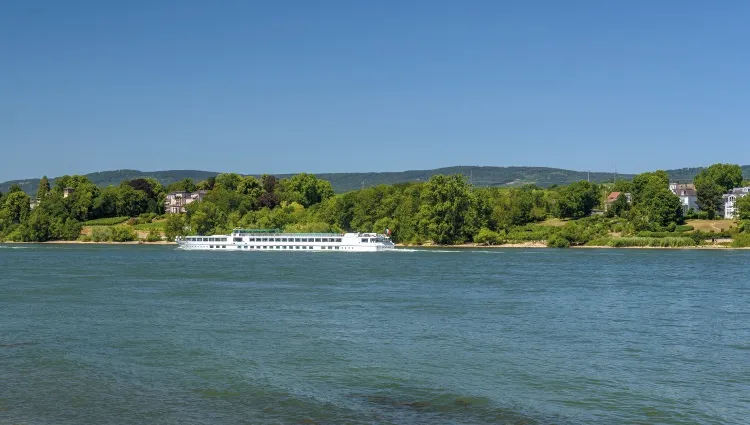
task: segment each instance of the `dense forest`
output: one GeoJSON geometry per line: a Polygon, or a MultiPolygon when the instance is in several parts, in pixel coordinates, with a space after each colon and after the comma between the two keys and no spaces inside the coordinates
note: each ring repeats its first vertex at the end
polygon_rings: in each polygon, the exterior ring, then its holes
{"type": "MultiPolygon", "coordinates": [[[[306,173],[284,178],[267,175],[257,177],[226,173],[197,182],[187,179],[164,186],[155,178],[138,178],[101,188],[84,176],[63,176],[50,183],[46,177],[40,179],[33,208],[31,198],[17,186],[0,195],[0,240],[22,241],[73,240],[80,238],[83,225],[106,223],[150,223],[154,240],[162,234],[171,241],[176,235],[229,233],[235,227],[283,229],[288,232],[391,231],[395,242],[414,244],[455,244],[468,243],[497,244],[509,241],[545,241],[551,246],[580,245],[593,242],[611,244],[612,237],[667,238],[657,243],[698,243],[708,237],[685,225],[679,198],[668,190],[669,177],[666,171],[655,171],[603,185],[585,181],[546,188],[530,185],[514,188],[474,187],[464,175],[435,175],[425,182],[379,185],[336,195],[330,182],[306,173]],[[184,214],[164,214],[164,200],[168,192],[178,190],[193,191],[199,189],[208,191],[203,201],[190,204],[184,214]],[[600,215],[606,196],[612,192],[632,193],[632,203],[622,195],[600,215]],[[64,188],[72,188],[72,193],[65,198],[64,188]],[[554,219],[556,225],[542,225],[554,219]]],[[[699,202],[704,212],[690,214],[694,217],[713,218],[725,190],[743,183],[742,171],[738,165],[717,164],[700,171],[695,180],[699,191],[699,202]]],[[[733,231],[736,235],[750,230],[745,220],[750,220],[750,196],[739,202],[742,220],[733,231]]],[[[133,240],[133,234],[123,234],[125,226],[114,226],[108,240],[133,240]]]]}
{"type": "MultiPolygon", "coordinates": [[[[632,180],[633,174],[618,174],[614,172],[587,172],[545,167],[505,167],[483,166],[456,166],[445,168],[391,172],[325,173],[317,176],[330,182],[335,193],[343,193],[363,188],[386,184],[426,182],[433,176],[442,175],[461,174],[468,178],[473,185],[479,187],[498,187],[502,186],[519,187],[531,184],[544,188],[555,185],[560,186],[583,180],[599,183],[610,183],[616,180],[632,180]]],[[[85,175],[91,182],[100,187],[118,184],[123,181],[144,178],[154,179],[164,186],[189,178],[197,182],[217,176],[217,172],[193,170],[171,170],[147,172],[136,170],[125,169],[121,170],[95,172],[85,175]]],[[[17,185],[28,194],[34,196],[40,179],[25,179],[0,183],[0,192],[8,192],[11,186],[17,185]]],[[[692,180],[703,168],[683,168],[666,171],[671,181],[687,182],[692,180]]],[[[741,167],[744,175],[750,178],[750,165],[741,167]]],[[[293,177],[293,174],[277,175],[280,179],[293,177]]],[[[55,184],[55,179],[49,179],[51,184],[55,184]]],[[[257,179],[262,176],[254,175],[257,179]]]]}

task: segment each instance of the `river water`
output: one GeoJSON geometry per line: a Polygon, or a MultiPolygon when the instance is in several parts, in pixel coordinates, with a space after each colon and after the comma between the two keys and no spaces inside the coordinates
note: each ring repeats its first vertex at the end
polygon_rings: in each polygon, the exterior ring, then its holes
{"type": "Polygon", "coordinates": [[[499,249],[493,250],[402,250],[390,253],[204,252],[179,250],[169,246],[14,245],[0,246],[0,423],[41,424],[747,424],[750,413],[750,280],[748,251],[499,249]]]}

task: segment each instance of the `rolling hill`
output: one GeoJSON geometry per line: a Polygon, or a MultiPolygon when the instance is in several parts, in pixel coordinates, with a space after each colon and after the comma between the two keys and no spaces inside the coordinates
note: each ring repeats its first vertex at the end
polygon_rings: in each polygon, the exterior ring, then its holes
{"type": "MultiPolygon", "coordinates": [[[[414,170],[397,172],[329,173],[316,174],[320,178],[330,181],[335,191],[339,193],[376,185],[426,181],[432,176],[438,174],[462,174],[470,178],[475,186],[518,186],[526,184],[535,184],[539,186],[564,185],[577,181],[589,179],[594,182],[605,182],[614,180],[614,172],[587,172],[544,167],[500,167],[456,166],[426,170],[414,170]]],[[[153,177],[166,186],[174,182],[189,178],[197,182],[219,173],[217,172],[194,170],[172,170],[145,172],[137,170],[124,169],[91,173],[86,175],[91,181],[99,186],[105,186],[140,177],[153,177]]],[[[33,194],[37,190],[39,179],[26,179],[0,183],[0,192],[6,193],[12,184],[18,184],[26,193],[33,194]]],[[[673,181],[690,181],[702,168],[683,168],[667,171],[673,181]]],[[[750,178],[750,164],[742,167],[745,178],[750,178]]],[[[617,179],[631,179],[633,174],[618,174],[617,179]]],[[[291,174],[278,174],[280,178],[289,177],[291,174]]]]}

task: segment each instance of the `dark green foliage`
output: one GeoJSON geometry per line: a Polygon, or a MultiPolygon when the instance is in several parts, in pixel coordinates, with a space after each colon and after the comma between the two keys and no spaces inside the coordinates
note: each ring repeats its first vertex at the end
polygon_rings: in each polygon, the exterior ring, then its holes
{"type": "Polygon", "coordinates": [[[168,241],[174,241],[175,237],[185,235],[185,222],[183,214],[170,214],[167,218],[164,226],[165,236],[168,241]]]}
{"type": "Polygon", "coordinates": [[[714,164],[700,171],[694,180],[697,185],[701,183],[712,183],[718,185],[723,193],[724,192],[740,185],[743,180],[742,168],[738,165],[730,164],[714,164]]]}
{"type": "Polygon", "coordinates": [[[722,200],[722,194],[731,189],[740,185],[743,179],[742,169],[739,165],[725,164],[714,164],[706,168],[701,170],[695,178],[695,183],[698,194],[698,198],[697,202],[700,209],[706,212],[709,219],[713,219],[720,209],[722,200]]]}
{"type": "Polygon", "coordinates": [[[638,230],[659,230],[682,222],[682,208],[679,198],[668,189],[669,178],[666,172],[662,171],[653,172],[640,174],[633,179],[633,189],[634,205],[630,214],[631,221],[638,230]]]}
{"type": "Polygon", "coordinates": [[[135,190],[143,191],[148,197],[153,198],[155,195],[154,188],[150,182],[143,178],[138,178],[140,179],[135,179],[127,182],[127,184],[135,190]]]}
{"type": "Polygon", "coordinates": [[[138,238],[135,232],[131,227],[125,226],[114,226],[111,228],[112,232],[112,242],[123,242],[134,241],[138,238]]]}
{"type": "Polygon", "coordinates": [[[706,213],[708,219],[714,219],[721,207],[723,190],[721,186],[711,181],[702,180],[696,184],[697,196],[697,203],[700,210],[706,213]]]}
{"type": "Polygon", "coordinates": [[[630,210],[630,206],[624,193],[621,193],[616,199],[615,201],[610,204],[606,214],[609,217],[622,217],[630,210]]]}
{"type": "Polygon", "coordinates": [[[474,242],[479,244],[490,245],[495,245],[504,243],[505,241],[502,234],[498,233],[486,228],[481,228],[478,233],[474,237],[474,242]]]}
{"type": "Polygon", "coordinates": [[[547,245],[548,247],[557,248],[566,248],[570,247],[570,243],[567,239],[560,235],[556,234],[551,237],[547,240],[547,245]]]}
{"type": "Polygon", "coordinates": [[[471,226],[469,213],[472,207],[473,199],[467,179],[460,175],[444,176],[433,176],[427,183],[423,191],[419,213],[419,219],[420,233],[436,243],[443,244],[461,243],[467,240],[473,232],[467,232],[467,226],[471,226]]]}
{"type": "Polygon", "coordinates": [[[7,219],[16,224],[25,220],[28,216],[30,212],[30,198],[23,191],[17,190],[10,193],[4,198],[4,202],[1,208],[7,212],[7,219]]]}
{"type": "Polygon", "coordinates": [[[157,230],[154,229],[150,230],[146,238],[147,243],[148,242],[158,242],[162,240],[161,233],[157,230]]]}
{"type": "Polygon", "coordinates": [[[590,215],[592,210],[598,205],[600,191],[598,185],[585,181],[581,181],[562,188],[558,192],[559,196],[557,202],[556,213],[557,217],[578,219],[590,215]]]}
{"type": "Polygon", "coordinates": [[[750,220],[750,195],[747,195],[736,200],[735,207],[737,210],[737,217],[742,220],[750,220]]]}
{"type": "Polygon", "coordinates": [[[117,194],[116,205],[116,212],[118,216],[126,216],[133,217],[148,211],[149,203],[149,196],[143,191],[134,189],[129,185],[121,185],[117,194]]]}
{"type": "Polygon", "coordinates": [[[296,202],[306,207],[319,203],[333,196],[334,192],[330,182],[322,180],[311,174],[303,173],[281,181],[280,186],[280,194],[281,200],[289,202],[296,202]]]}
{"type": "Polygon", "coordinates": [[[187,192],[192,192],[198,189],[197,188],[192,178],[185,178],[183,180],[169,184],[166,190],[168,192],[178,191],[187,192]]]}
{"type": "Polygon", "coordinates": [[[734,236],[732,243],[732,247],[741,248],[743,248],[750,247],[750,233],[742,233],[734,236]]]}
{"type": "Polygon", "coordinates": [[[49,193],[51,189],[50,183],[47,177],[45,176],[44,175],[40,181],[36,195],[37,199],[41,200],[45,198],[49,193]]]}

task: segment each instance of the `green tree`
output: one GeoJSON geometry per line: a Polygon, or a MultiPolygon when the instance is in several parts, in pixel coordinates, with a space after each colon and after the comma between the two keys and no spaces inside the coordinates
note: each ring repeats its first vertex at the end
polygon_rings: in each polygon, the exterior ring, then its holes
{"type": "Polygon", "coordinates": [[[721,206],[722,200],[722,194],[731,189],[738,186],[742,183],[742,171],[740,166],[731,164],[724,164],[718,163],[701,170],[694,180],[696,187],[698,197],[697,202],[699,208],[707,213],[710,219],[714,219],[721,206]]]}
{"type": "Polygon", "coordinates": [[[15,183],[11,185],[8,192],[8,195],[12,193],[19,192],[23,192],[22,188],[17,184],[15,183]]]}
{"type": "Polygon", "coordinates": [[[630,210],[630,206],[624,193],[620,193],[620,194],[609,206],[606,214],[610,217],[621,217],[630,210]]]}
{"type": "Polygon", "coordinates": [[[204,235],[216,233],[215,231],[224,221],[225,216],[214,203],[203,201],[205,202],[195,202],[190,204],[186,207],[187,211],[187,214],[192,232],[196,233],[200,235],[204,235]]]}
{"type": "Polygon", "coordinates": [[[169,185],[166,190],[168,192],[172,192],[176,191],[181,192],[194,192],[197,188],[193,180],[189,178],[187,178],[177,182],[175,182],[169,185]]]}
{"type": "Polygon", "coordinates": [[[51,187],[48,178],[45,176],[43,176],[40,181],[36,197],[41,201],[42,200],[48,195],[51,189],[51,187]]]}
{"type": "Polygon", "coordinates": [[[742,220],[750,220],[750,194],[745,196],[737,199],[735,203],[736,213],[737,217],[742,220]]]}
{"type": "Polygon", "coordinates": [[[464,228],[467,216],[471,208],[472,199],[469,185],[465,176],[459,175],[434,175],[425,185],[422,195],[422,202],[419,213],[419,224],[422,234],[436,243],[443,244],[451,244],[464,242],[468,238],[464,228]]]}
{"type": "Polygon", "coordinates": [[[474,237],[474,242],[477,243],[487,245],[492,245],[503,244],[504,240],[502,235],[489,229],[485,228],[481,228],[478,232],[474,237]]]}
{"type": "Polygon", "coordinates": [[[52,218],[43,209],[36,209],[29,219],[24,225],[21,231],[23,241],[28,242],[42,242],[52,239],[52,234],[51,230],[52,222],[52,218]]]}
{"type": "Polygon", "coordinates": [[[216,176],[213,176],[209,177],[205,180],[199,182],[196,186],[198,190],[213,190],[215,186],[216,180],[216,176]]]}
{"type": "Polygon", "coordinates": [[[586,181],[580,181],[571,184],[559,190],[559,197],[556,210],[558,217],[578,219],[590,215],[592,210],[599,202],[599,190],[597,185],[586,181]]]}
{"type": "Polygon", "coordinates": [[[673,224],[682,222],[682,206],[678,197],[669,191],[667,187],[662,190],[654,190],[649,198],[645,199],[633,207],[632,212],[634,224],[638,230],[659,230],[673,224]]]}
{"type": "Polygon", "coordinates": [[[117,216],[118,208],[118,199],[120,195],[120,189],[114,186],[108,186],[100,191],[99,196],[94,201],[92,215],[93,218],[113,217],[117,216]]]}
{"type": "Polygon", "coordinates": [[[239,194],[249,196],[256,200],[261,196],[263,192],[263,188],[261,182],[252,176],[247,176],[241,180],[237,186],[236,190],[239,194]]]}
{"type": "Polygon", "coordinates": [[[147,211],[148,209],[148,197],[144,191],[134,189],[128,185],[121,185],[119,189],[116,203],[118,216],[124,216],[135,217],[147,211]]]}
{"type": "Polygon", "coordinates": [[[632,192],[634,205],[642,201],[647,200],[650,195],[655,191],[659,191],[663,188],[668,191],[669,183],[669,177],[666,171],[660,170],[653,172],[649,172],[640,174],[634,177],[632,183],[632,192]]]}
{"type": "Polygon", "coordinates": [[[723,193],[735,187],[738,187],[743,181],[742,169],[739,165],[718,163],[701,170],[695,178],[694,181],[696,184],[709,182],[714,183],[721,187],[723,193]]]}
{"type": "Polygon", "coordinates": [[[184,214],[169,214],[165,222],[164,232],[167,240],[172,241],[178,236],[182,236],[186,234],[184,227],[185,227],[184,214]]]}
{"type": "Polygon", "coordinates": [[[697,199],[697,205],[700,210],[706,212],[709,219],[714,219],[722,204],[722,195],[724,192],[723,187],[711,180],[700,180],[696,183],[697,199]]]}
{"type": "Polygon", "coordinates": [[[8,219],[13,223],[20,223],[28,217],[30,210],[30,198],[22,191],[13,191],[6,196],[3,207],[8,213],[8,219]]]}
{"type": "Polygon", "coordinates": [[[296,202],[306,207],[319,203],[326,199],[332,197],[334,193],[330,182],[319,179],[312,174],[302,173],[296,175],[289,179],[282,180],[281,184],[282,190],[281,200],[289,202],[296,202]]]}
{"type": "Polygon", "coordinates": [[[243,181],[243,177],[238,174],[234,173],[223,173],[216,176],[215,181],[215,188],[220,188],[229,191],[236,191],[240,184],[243,181]]]}

